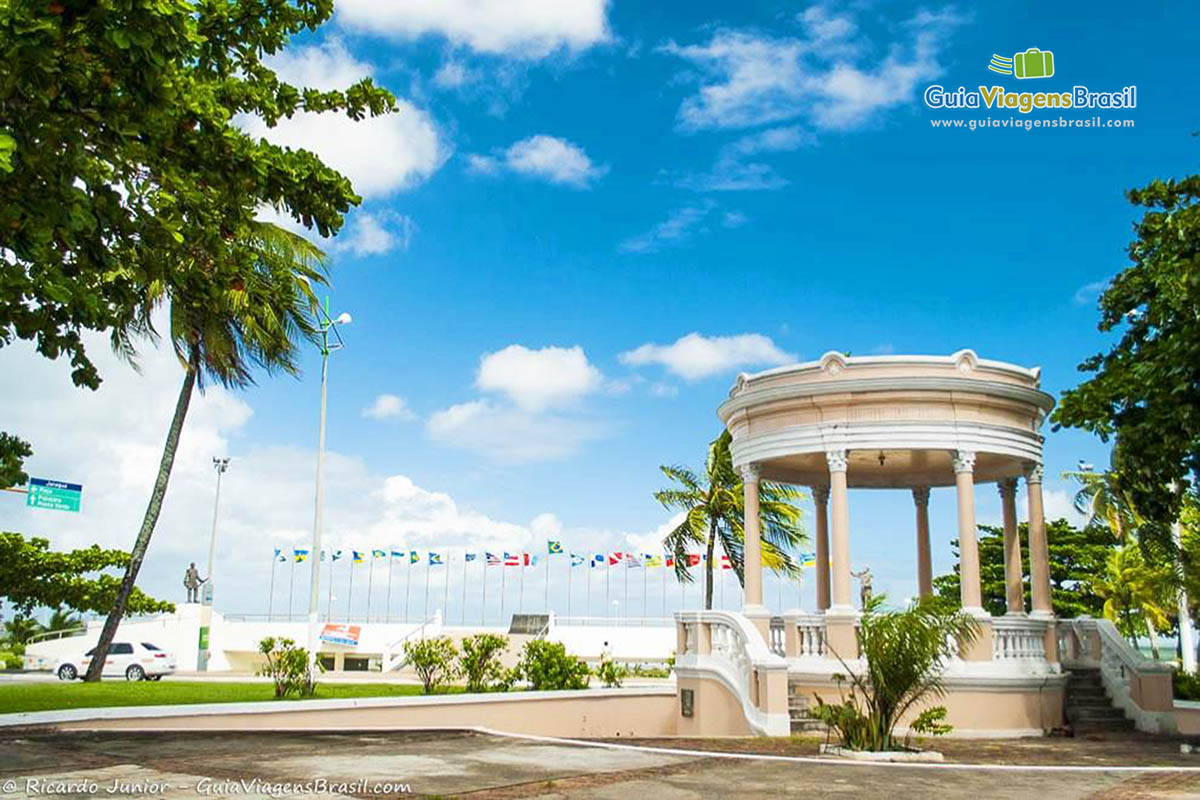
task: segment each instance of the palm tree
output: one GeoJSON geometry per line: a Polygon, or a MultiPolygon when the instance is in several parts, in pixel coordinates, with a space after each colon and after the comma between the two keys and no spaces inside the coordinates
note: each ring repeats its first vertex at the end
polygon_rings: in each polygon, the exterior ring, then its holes
{"type": "Polygon", "coordinates": [[[1165,607],[1169,601],[1166,595],[1169,588],[1169,566],[1158,567],[1147,564],[1137,543],[1131,543],[1113,550],[1109,555],[1104,575],[1097,577],[1092,585],[1093,590],[1104,599],[1103,614],[1116,625],[1135,647],[1138,636],[1144,632],[1149,637],[1153,658],[1159,660],[1159,652],[1157,631],[1168,625],[1168,615],[1165,607]]]}
{"type": "MultiPolygon", "coordinates": [[[[666,509],[685,512],[684,520],[664,538],[664,548],[673,554],[676,576],[687,583],[692,581],[687,555],[692,546],[705,547],[705,609],[712,609],[714,550],[718,540],[731,561],[740,583],[744,586],[744,492],[743,481],[733,466],[730,450],[731,434],[724,432],[708,446],[704,479],[683,466],[661,466],[662,473],[681,487],[661,490],[653,495],[666,509]]],[[[801,511],[795,504],[805,496],[791,486],[762,481],[759,489],[762,565],[778,573],[794,578],[801,570],[790,553],[807,544],[808,539],[802,528],[801,511]]]]}
{"type": "Polygon", "coordinates": [[[312,285],[325,282],[324,254],[304,238],[269,223],[252,221],[230,249],[241,265],[239,269],[221,270],[200,266],[178,271],[168,280],[151,284],[143,311],[146,318],[157,305],[169,302],[170,340],[185,373],[164,446],[156,481],[113,608],[107,617],[86,675],[86,681],[98,681],[107,653],[133,589],[163,503],[181,433],[194,389],[210,379],[226,387],[244,387],[253,384],[253,367],[297,375],[298,340],[316,337],[318,301],[312,285]]]}
{"type": "Polygon", "coordinates": [[[81,627],[83,623],[80,617],[76,616],[70,609],[65,609],[61,606],[55,609],[45,627],[46,632],[53,632],[69,630],[81,627]]]}
{"type": "Polygon", "coordinates": [[[29,616],[19,614],[4,624],[7,641],[17,645],[24,645],[30,638],[44,630],[40,622],[29,616]]]}
{"type": "Polygon", "coordinates": [[[1074,498],[1074,506],[1086,519],[1086,525],[1100,520],[1111,530],[1117,541],[1122,542],[1143,525],[1143,519],[1134,507],[1127,493],[1119,487],[1120,477],[1116,471],[1105,472],[1069,471],[1062,473],[1063,477],[1075,480],[1081,485],[1074,498]]]}

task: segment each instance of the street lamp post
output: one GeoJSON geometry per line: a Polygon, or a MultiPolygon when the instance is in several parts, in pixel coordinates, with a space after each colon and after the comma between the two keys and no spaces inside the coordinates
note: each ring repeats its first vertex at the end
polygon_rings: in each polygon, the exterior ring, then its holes
{"type": "Polygon", "coordinates": [[[344,343],[336,326],[351,324],[352,318],[350,314],[342,313],[335,319],[328,314],[328,297],[324,307],[320,307],[321,349],[322,362],[321,375],[321,396],[315,498],[313,541],[310,556],[311,570],[307,641],[310,663],[315,663],[318,641],[319,608],[322,528],[323,520],[323,466],[325,450],[328,360],[330,352],[344,348],[344,343]]]}
{"type": "Polygon", "coordinates": [[[197,666],[198,671],[206,671],[209,659],[209,634],[211,626],[211,617],[214,593],[214,570],[220,493],[222,477],[228,467],[230,459],[226,457],[214,457],[212,461],[217,477],[207,570],[204,589],[202,591],[202,619],[197,666]]]}

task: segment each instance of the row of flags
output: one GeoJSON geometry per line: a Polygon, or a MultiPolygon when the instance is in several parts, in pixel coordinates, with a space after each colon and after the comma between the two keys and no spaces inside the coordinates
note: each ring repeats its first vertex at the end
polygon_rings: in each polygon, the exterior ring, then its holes
{"type": "MultiPolygon", "coordinates": [[[[585,555],[569,552],[571,568],[586,565],[594,568],[621,566],[628,568],[674,568],[675,556],[617,551],[585,555]]],[[[435,551],[426,551],[424,560],[418,550],[374,549],[365,551],[336,549],[328,552],[333,563],[348,556],[351,564],[361,564],[378,559],[400,560],[410,564],[425,562],[430,566],[445,565],[448,555],[435,551]]],[[[487,566],[506,566],[529,567],[536,566],[544,556],[525,552],[499,554],[485,551],[481,553],[467,551],[463,554],[465,563],[480,560],[487,566]]],[[[307,561],[311,553],[310,548],[292,548],[291,558],[296,564],[307,561]]],[[[567,555],[559,541],[548,541],[547,555],[567,555]]],[[[686,567],[698,566],[708,557],[704,554],[687,554],[686,567]]],[[[801,567],[815,566],[815,553],[800,553],[801,567]]],[[[720,555],[719,568],[726,570],[733,569],[728,555],[720,555]]],[[[275,547],[274,556],[277,563],[289,560],[284,550],[275,547]]],[[[321,550],[320,561],[326,561],[326,551],[321,550]]]]}

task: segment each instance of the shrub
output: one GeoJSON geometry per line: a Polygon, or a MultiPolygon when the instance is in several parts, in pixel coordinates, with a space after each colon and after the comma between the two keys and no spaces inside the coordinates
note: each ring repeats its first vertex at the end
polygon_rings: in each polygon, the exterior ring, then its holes
{"type": "Polygon", "coordinates": [[[457,675],[455,661],[459,653],[449,637],[444,636],[405,641],[403,647],[407,660],[422,681],[424,694],[432,694],[457,675]]]}
{"type": "Polygon", "coordinates": [[[296,646],[293,640],[285,638],[266,637],[260,641],[259,650],[266,658],[266,666],[259,670],[259,675],[269,675],[273,679],[276,698],[283,698],[295,694],[301,697],[310,697],[315,694],[316,684],[313,667],[307,649],[296,646]]]}
{"type": "Polygon", "coordinates": [[[623,678],[627,676],[628,672],[626,669],[610,659],[605,659],[600,662],[599,668],[596,673],[606,688],[620,688],[623,678]]]}
{"type": "Polygon", "coordinates": [[[516,674],[522,679],[528,682],[532,690],[571,690],[587,688],[589,680],[589,670],[586,663],[580,659],[567,653],[564,644],[534,638],[526,644],[520,661],[516,669],[516,674]]]}
{"type": "Polygon", "coordinates": [[[1177,670],[1173,675],[1174,698],[1182,700],[1200,700],[1200,673],[1187,673],[1177,670]]]}
{"type": "Polygon", "coordinates": [[[23,668],[24,663],[22,657],[15,652],[5,652],[0,654],[0,659],[3,663],[3,668],[15,670],[23,668]]]}
{"type": "MultiPolygon", "coordinates": [[[[839,685],[849,681],[850,695],[837,705],[826,704],[819,698],[813,714],[834,729],[845,748],[883,751],[895,748],[894,730],[900,719],[926,697],[944,694],[940,676],[945,661],[973,641],[978,634],[979,624],[973,618],[927,597],[903,611],[881,610],[884,596],[877,596],[865,606],[857,632],[858,652],[867,665],[864,674],[854,674],[840,654],[835,654],[850,675],[834,675],[839,685]]],[[[919,714],[910,728],[910,733],[945,734],[952,728],[944,723],[946,712],[942,706],[935,706],[919,714]]]]}
{"type": "Polygon", "coordinates": [[[501,663],[500,656],[508,650],[509,640],[505,636],[487,633],[483,633],[462,639],[462,652],[459,658],[458,672],[465,678],[467,692],[508,691],[513,681],[513,676],[501,663]]]}

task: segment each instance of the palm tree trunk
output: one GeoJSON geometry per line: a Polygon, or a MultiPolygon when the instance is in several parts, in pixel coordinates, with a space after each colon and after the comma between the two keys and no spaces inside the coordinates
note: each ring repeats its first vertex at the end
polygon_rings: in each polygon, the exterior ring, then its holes
{"type": "Polygon", "coordinates": [[[157,477],[144,518],[131,554],[131,558],[117,595],[114,605],[106,619],[84,680],[90,682],[99,681],[108,652],[133,590],[163,503],[182,429],[189,407],[199,367],[199,349],[193,346],[190,354],[188,368],[182,385],[166,440],[157,477]]]}
{"type": "Polygon", "coordinates": [[[717,534],[715,522],[711,522],[707,543],[706,550],[705,574],[706,578],[705,583],[705,610],[711,610],[713,601],[713,562],[716,536],[717,534]]]}
{"type": "Polygon", "coordinates": [[[1156,628],[1148,617],[1144,620],[1148,630],[1148,636],[1152,654],[1153,660],[1160,661],[1160,655],[1158,639],[1156,628]]]}

